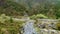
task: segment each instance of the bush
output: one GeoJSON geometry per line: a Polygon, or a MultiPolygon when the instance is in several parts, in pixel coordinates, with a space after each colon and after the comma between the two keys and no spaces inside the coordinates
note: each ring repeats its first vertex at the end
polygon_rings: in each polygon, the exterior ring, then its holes
{"type": "Polygon", "coordinates": [[[37,18],[42,19],[48,18],[48,17],[42,14],[36,14],[38,15],[33,15],[29,18],[34,19],[39,19],[37,18]]]}
{"type": "Polygon", "coordinates": [[[14,18],[13,20],[11,16],[11,18],[3,14],[3,15],[0,16],[0,34],[6,34],[3,32],[8,31],[9,34],[15,34],[19,33],[19,30],[21,33],[21,30],[18,29],[22,29],[19,27],[23,27],[24,21],[14,21],[14,18]],[[3,31],[4,29],[5,31],[3,31]],[[3,29],[2,30],[2,28],[3,28],[3,29]],[[7,30],[5,30],[5,29],[6,29],[7,30]]]}
{"type": "Polygon", "coordinates": [[[60,30],[60,22],[56,24],[56,26],[57,28],[55,29],[60,30]]]}

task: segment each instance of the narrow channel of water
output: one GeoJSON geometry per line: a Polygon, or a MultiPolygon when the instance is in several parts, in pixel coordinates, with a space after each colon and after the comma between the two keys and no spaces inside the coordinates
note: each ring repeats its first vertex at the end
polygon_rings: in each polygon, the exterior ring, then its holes
{"type": "Polygon", "coordinates": [[[24,27],[24,34],[37,34],[37,32],[35,30],[33,24],[34,26],[34,21],[32,20],[28,20],[30,21],[27,21],[24,27]]]}

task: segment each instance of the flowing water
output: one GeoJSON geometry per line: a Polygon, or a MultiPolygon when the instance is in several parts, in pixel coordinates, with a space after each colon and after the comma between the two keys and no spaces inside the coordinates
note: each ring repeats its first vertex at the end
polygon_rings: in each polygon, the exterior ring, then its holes
{"type": "Polygon", "coordinates": [[[36,34],[37,32],[35,30],[33,24],[34,26],[34,21],[32,20],[28,20],[30,21],[27,21],[24,27],[24,34],[36,34]]]}
{"type": "MultiPolygon", "coordinates": [[[[34,21],[32,20],[28,20],[25,25],[24,28],[24,34],[37,34],[37,33],[33,25],[34,25],[34,21]]],[[[57,32],[60,32],[52,29],[48,29],[44,28],[46,29],[40,29],[40,30],[39,34],[60,34],[60,33],[57,32]]]]}

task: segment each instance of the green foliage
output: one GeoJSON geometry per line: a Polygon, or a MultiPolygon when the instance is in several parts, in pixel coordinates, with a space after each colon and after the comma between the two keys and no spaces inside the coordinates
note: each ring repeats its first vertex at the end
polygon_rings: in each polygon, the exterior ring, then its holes
{"type": "Polygon", "coordinates": [[[8,1],[6,0],[5,4],[3,5],[5,6],[0,6],[0,10],[1,8],[0,13],[1,15],[3,13],[10,16],[15,15],[23,15],[22,11],[23,12],[26,10],[25,6],[22,5],[12,1],[8,1]]]}
{"type": "Polygon", "coordinates": [[[60,30],[60,19],[56,25],[56,29],[59,30],[60,30]]]}
{"type": "Polygon", "coordinates": [[[60,18],[60,9],[58,9],[56,13],[57,18],[60,18]]]}
{"type": "MultiPolygon", "coordinates": [[[[58,3],[54,4],[56,3],[53,4],[51,0],[50,4],[49,1],[47,4],[47,2],[42,4],[40,3],[36,3],[39,5],[35,5],[34,3],[33,7],[31,4],[33,3],[30,4],[30,1],[28,0],[27,4],[29,5],[27,7],[25,3],[24,6],[22,1],[22,4],[15,2],[13,1],[15,0],[7,0],[3,1],[5,2],[3,6],[0,6],[0,14],[4,13],[5,14],[10,16],[14,16],[19,15],[17,16],[22,15],[24,15],[25,10],[29,16],[39,14],[43,14],[47,16],[49,16],[47,17],[54,19],[52,18],[57,19],[55,18],[60,18],[60,13],[59,8],[60,10],[59,6],[60,8],[60,3],[59,5],[60,1],[58,1],[54,0],[58,3]],[[29,8],[30,7],[32,8],[29,8]]],[[[32,2],[33,2],[33,1],[32,0],[32,2]]]]}
{"type": "Polygon", "coordinates": [[[31,19],[39,19],[37,18],[41,19],[45,19],[48,18],[48,17],[42,14],[39,14],[31,16],[31,19]]]}
{"type": "Polygon", "coordinates": [[[3,13],[0,17],[0,34],[2,34],[3,31],[3,34],[7,33],[10,34],[15,34],[20,33],[18,32],[23,30],[18,30],[22,28],[20,27],[23,27],[24,21],[14,21],[14,19],[11,19],[12,17],[11,18],[7,16],[4,14],[3,13]],[[6,33],[6,31],[7,31],[7,32],[6,33]]]}
{"type": "MultiPolygon", "coordinates": [[[[19,33],[19,29],[22,28],[23,24],[24,24],[24,21],[16,20],[13,18],[8,16],[14,16],[17,17],[17,16],[24,15],[24,12],[26,12],[30,16],[31,19],[46,19],[46,18],[50,18],[51,19],[52,18],[53,19],[53,18],[56,19],[56,18],[60,18],[60,1],[57,2],[57,4],[52,4],[52,2],[51,3],[48,2],[48,3],[43,3],[43,4],[40,4],[40,3],[36,5],[34,4],[34,6],[31,5],[34,2],[32,1],[32,3],[30,3],[31,1],[28,0],[27,4],[28,3],[28,7],[22,3],[22,4],[14,2],[14,0],[4,0],[4,2],[2,2],[2,4],[5,4],[1,6],[0,6],[0,14],[2,14],[2,15],[0,15],[0,34],[5,34],[7,30],[9,34],[16,34],[19,33]],[[7,17],[6,15],[8,15],[7,17]],[[29,7],[31,7],[29,8],[29,7]],[[7,14],[5,15],[5,14],[7,14]]],[[[55,25],[58,27],[56,29],[60,30],[60,22],[55,25]]],[[[36,30],[39,30],[39,28],[36,28],[36,30]]],[[[21,29],[20,32],[21,32],[21,29]]]]}

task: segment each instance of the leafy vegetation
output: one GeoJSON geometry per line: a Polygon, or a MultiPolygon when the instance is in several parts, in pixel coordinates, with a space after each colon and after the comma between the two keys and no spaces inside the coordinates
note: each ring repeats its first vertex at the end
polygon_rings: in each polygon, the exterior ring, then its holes
{"type": "Polygon", "coordinates": [[[0,34],[3,34],[1,33],[6,34],[17,34],[21,32],[23,30],[20,30],[23,26],[24,21],[15,21],[9,17],[4,15],[3,13],[0,17],[0,34]]]}
{"type": "Polygon", "coordinates": [[[34,15],[29,18],[33,19],[47,19],[48,17],[42,14],[36,14],[38,15],[34,15]]]}
{"type": "Polygon", "coordinates": [[[60,19],[56,25],[56,29],[59,30],[60,30],[60,19]]]}
{"type": "MultiPolygon", "coordinates": [[[[56,0],[50,0],[52,1],[48,0],[42,0],[44,1],[39,0],[35,0],[31,1],[33,0],[27,0],[29,1],[26,0],[26,2],[22,0],[18,0],[20,1],[18,2],[15,1],[17,0],[0,0],[0,34],[17,34],[18,33],[22,31],[18,29],[21,28],[22,28],[24,21],[17,21],[12,18],[13,17],[17,17],[21,18],[18,16],[22,16],[26,14],[27,13],[30,18],[33,19],[59,19],[60,17],[60,1],[56,0]],[[22,1],[22,4],[21,2],[22,1]],[[1,14],[2,14],[2,15],[1,16],[1,14]],[[7,16],[6,17],[6,15],[7,15],[7,16]],[[9,18],[9,16],[10,16],[10,17],[9,18]],[[11,16],[12,16],[12,17],[11,18],[11,16]],[[8,32],[9,33],[7,33],[7,32],[8,32]]],[[[60,30],[60,23],[59,21],[56,25],[58,30],[60,30]]],[[[37,28],[36,27],[36,29],[37,29],[37,28]]]]}
{"type": "MultiPolygon", "coordinates": [[[[2,7],[0,6],[0,14],[4,13],[5,14],[9,16],[15,16],[18,15],[18,16],[24,15],[25,13],[24,12],[26,12],[30,17],[31,15],[42,14],[46,15],[48,17],[53,19],[57,19],[60,18],[60,8],[59,8],[60,6],[59,6],[60,4],[59,3],[60,1],[57,0],[56,2],[54,1],[54,3],[52,1],[50,3],[48,2],[48,3],[47,2],[45,4],[43,3],[43,5],[41,3],[37,3],[37,5],[34,4],[31,8],[29,8],[30,6],[28,5],[27,7],[26,4],[23,5],[23,3],[22,4],[15,2],[12,0],[11,1],[9,0],[7,1],[7,0],[4,0],[4,2],[1,1],[4,5],[2,5],[2,7]],[[57,3],[56,2],[57,2],[57,3]],[[55,3],[56,3],[56,4],[55,3]],[[29,6],[29,7],[28,7],[29,6]],[[8,12],[8,13],[7,13],[8,12]]],[[[30,1],[28,2],[30,4],[30,1]]],[[[47,1],[47,0],[46,0],[47,1]]]]}

